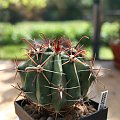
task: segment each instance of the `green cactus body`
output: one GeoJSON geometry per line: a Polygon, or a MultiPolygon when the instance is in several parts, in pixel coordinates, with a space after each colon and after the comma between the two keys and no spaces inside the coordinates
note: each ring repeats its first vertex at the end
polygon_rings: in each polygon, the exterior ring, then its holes
{"type": "Polygon", "coordinates": [[[79,79],[81,86],[81,94],[84,98],[85,97],[92,82],[95,78],[93,74],[90,70],[90,68],[87,64],[85,65],[78,65],[78,62],[76,66],[77,66],[77,68],[79,79]]]}
{"type": "Polygon", "coordinates": [[[71,53],[71,48],[65,48],[63,47],[68,45],[63,45],[63,44],[59,39],[59,42],[54,41],[48,44],[50,46],[45,46],[46,44],[48,41],[44,43],[39,45],[40,46],[44,46],[46,47],[41,47],[39,51],[35,50],[35,55],[33,55],[34,51],[32,51],[32,56],[28,55],[30,59],[22,65],[18,66],[18,70],[20,74],[22,83],[22,88],[28,98],[32,100],[32,101],[36,103],[44,106],[47,105],[52,105],[52,108],[54,108],[55,112],[60,112],[60,110],[66,106],[70,106],[76,103],[76,100],[78,100],[82,97],[86,96],[87,93],[90,86],[92,82],[95,78],[89,67],[90,66],[85,63],[84,59],[80,59],[74,55],[70,55],[71,53]],[[37,53],[38,57],[36,57],[36,51],[37,51],[37,53]]]}
{"type": "MultiPolygon", "coordinates": [[[[27,97],[31,98],[34,102],[37,102],[36,95],[35,96],[36,88],[35,84],[33,84],[33,79],[34,77],[35,79],[36,72],[19,72],[21,77],[22,87],[23,91],[25,92],[27,97]],[[31,80],[32,82],[30,82],[31,80]]],[[[32,65],[32,62],[29,60],[28,62],[18,67],[18,70],[26,70],[24,69],[30,65],[32,65]]],[[[34,81],[35,83],[36,81],[37,80],[34,81]]]]}
{"type": "Polygon", "coordinates": [[[64,91],[66,80],[64,79],[64,75],[62,67],[61,55],[57,54],[59,55],[55,55],[54,58],[54,71],[58,73],[54,73],[52,79],[52,81],[51,81],[53,85],[52,86],[58,89],[51,89],[51,93],[53,93],[52,98],[52,102],[56,112],[60,111],[61,107],[65,104],[66,96],[64,93],[64,91]]]}
{"type": "MultiPolygon", "coordinates": [[[[78,76],[75,62],[69,62],[64,65],[63,66],[63,70],[66,75],[66,78],[68,83],[66,87],[69,89],[67,91],[69,95],[67,97],[68,100],[76,100],[80,98],[81,96],[81,88],[78,76]]],[[[70,104],[74,104],[74,102],[67,102],[70,104]]],[[[65,64],[63,63],[68,61],[67,60],[63,60],[64,62],[62,63],[65,64]]],[[[63,59],[67,58],[66,59],[69,57],[66,58],[65,56],[63,59]]]]}
{"type": "MultiPolygon", "coordinates": [[[[36,89],[36,96],[39,104],[43,104],[42,105],[51,103],[51,96],[48,97],[48,96],[50,93],[50,89],[44,86],[48,86],[50,84],[52,77],[52,72],[45,71],[46,70],[53,71],[53,64],[51,64],[51,61],[53,61],[53,57],[51,57],[47,62],[44,67],[45,70],[44,69],[42,73],[37,73],[36,89]],[[47,77],[44,77],[45,76],[47,77]]],[[[42,62],[43,62],[49,57],[50,57],[51,54],[44,54],[42,58],[43,59],[42,62]]]]}

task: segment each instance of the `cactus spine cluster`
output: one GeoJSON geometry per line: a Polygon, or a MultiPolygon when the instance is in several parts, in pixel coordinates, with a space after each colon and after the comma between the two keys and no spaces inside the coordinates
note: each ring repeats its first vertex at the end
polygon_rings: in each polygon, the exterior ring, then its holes
{"type": "Polygon", "coordinates": [[[60,112],[60,110],[66,106],[70,106],[74,104],[82,98],[85,97],[91,84],[95,79],[93,72],[91,70],[89,65],[85,62],[84,58],[85,50],[81,49],[80,45],[78,45],[74,47],[70,41],[62,38],[58,39],[60,40],[50,40],[44,39],[41,43],[37,43],[35,40],[33,44],[29,42],[30,41],[24,39],[24,41],[28,43],[30,47],[26,54],[28,56],[29,60],[28,60],[23,64],[18,66],[18,70],[21,77],[22,87],[23,90],[26,95],[27,98],[40,105],[44,106],[49,105],[53,107],[55,112],[60,112]]]}

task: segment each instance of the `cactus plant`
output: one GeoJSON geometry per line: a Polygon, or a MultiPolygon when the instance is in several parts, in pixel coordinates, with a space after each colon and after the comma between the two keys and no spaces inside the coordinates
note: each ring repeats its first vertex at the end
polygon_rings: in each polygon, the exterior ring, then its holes
{"type": "Polygon", "coordinates": [[[90,66],[85,62],[84,55],[86,51],[81,48],[79,44],[75,45],[77,46],[72,46],[72,43],[68,40],[61,38],[57,40],[49,40],[45,38],[44,40],[39,43],[33,40],[33,44],[28,41],[29,40],[22,39],[26,42],[27,42],[30,47],[30,48],[26,53],[29,59],[23,64],[18,66],[18,71],[20,75],[22,84],[22,89],[28,99],[41,106],[44,106],[47,110],[49,106],[53,108],[56,113],[58,113],[65,107],[69,107],[73,105],[78,101],[86,96],[89,88],[91,84],[95,79],[95,77],[92,71],[90,66]]]}

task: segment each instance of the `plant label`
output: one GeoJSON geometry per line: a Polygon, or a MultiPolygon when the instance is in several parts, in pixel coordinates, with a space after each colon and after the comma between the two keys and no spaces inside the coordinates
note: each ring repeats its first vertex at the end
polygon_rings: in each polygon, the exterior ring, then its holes
{"type": "Polygon", "coordinates": [[[108,89],[107,91],[101,92],[100,102],[99,103],[98,110],[102,109],[106,106],[106,102],[108,93],[108,89]]]}

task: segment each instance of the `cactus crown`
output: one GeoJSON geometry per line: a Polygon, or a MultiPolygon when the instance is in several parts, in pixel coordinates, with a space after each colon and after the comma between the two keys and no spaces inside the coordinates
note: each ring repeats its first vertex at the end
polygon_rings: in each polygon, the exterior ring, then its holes
{"type": "Polygon", "coordinates": [[[58,112],[65,107],[69,107],[75,104],[77,100],[78,101],[85,97],[91,84],[95,79],[95,77],[90,67],[85,61],[84,56],[86,51],[81,48],[78,44],[74,47],[71,42],[72,41],[61,38],[57,40],[49,40],[45,38],[44,40],[39,43],[35,41],[34,40],[31,44],[28,40],[22,39],[29,44],[30,48],[27,52],[26,54],[28,57],[30,59],[23,64],[18,66],[18,70],[21,77],[22,87],[23,90],[27,98],[34,102],[47,108],[48,106],[53,108],[55,112],[58,112]]]}

